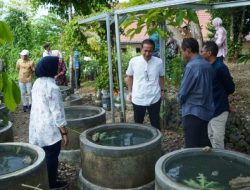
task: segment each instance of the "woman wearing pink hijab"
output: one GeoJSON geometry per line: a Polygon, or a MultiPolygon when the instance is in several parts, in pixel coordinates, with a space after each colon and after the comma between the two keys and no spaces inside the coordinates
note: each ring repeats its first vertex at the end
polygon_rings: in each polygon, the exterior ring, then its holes
{"type": "Polygon", "coordinates": [[[217,56],[217,58],[222,59],[222,61],[223,61],[227,54],[227,33],[225,29],[222,25],[222,21],[221,18],[217,17],[212,20],[213,27],[214,26],[216,30],[216,32],[214,38],[214,40],[217,45],[219,49],[217,56]]]}

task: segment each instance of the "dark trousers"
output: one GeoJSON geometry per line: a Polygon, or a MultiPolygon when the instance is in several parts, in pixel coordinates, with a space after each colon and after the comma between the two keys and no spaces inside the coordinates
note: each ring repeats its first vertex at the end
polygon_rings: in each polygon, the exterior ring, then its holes
{"type": "Polygon", "coordinates": [[[134,117],[134,121],[137,123],[143,123],[146,111],[147,110],[149,114],[150,122],[152,126],[160,130],[160,118],[159,114],[160,112],[161,98],[159,101],[149,106],[142,106],[134,104],[133,103],[134,117]]]}
{"type": "Polygon", "coordinates": [[[75,69],[75,77],[77,88],[80,88],[80,81],[81,73],[81,69],[79,68],[80,69],[75,69]]]}
{"type": "Polygon", "coordinates": [[[52,188],[56,183],[58,168],[58,158],[61,148],[61,140],[56,143],[52,145],[48,146],[42,147],[45,152],[45,156],[47,167],[49,183],[50,188],[52,188]]]}
{"type": "Polygon", "coordinates": [[[183,124],[185,135],[185,142],[186,148],[203,147],[207,146],[211,146],[208,136],[207,128],[208,126],[208,121],[203,120],[193,115],[187,115],[183,117],[183,124]]]}

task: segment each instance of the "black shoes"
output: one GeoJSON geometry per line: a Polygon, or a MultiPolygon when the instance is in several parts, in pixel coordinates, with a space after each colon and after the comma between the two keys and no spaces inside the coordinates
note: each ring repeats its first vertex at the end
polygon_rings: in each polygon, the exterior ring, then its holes
{"type": "Polygon", "coordinates": [[[27,112],[28,106],[23,106],[23,111],[26,112],[27,112]]]}
{"type": "Polygon", "coordinates": [[[28,106],[23,106],[23,111],[26,112],[27,112],[28,109],[31,110],[31,104],[28,106]]]}
{"type": "Polygon", "coordinates": [[[54,185],[49,188],[52,190],[62,190],[66,188],[67,186],[68,188],[68,183],[65,181],[57,181],[54,185]]]}

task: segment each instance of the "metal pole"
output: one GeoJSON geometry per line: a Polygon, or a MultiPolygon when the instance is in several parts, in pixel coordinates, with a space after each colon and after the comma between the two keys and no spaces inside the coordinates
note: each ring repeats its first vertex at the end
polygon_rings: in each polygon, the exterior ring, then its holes
{"type": "MultiPolygon", "coordinates": [[[[165,56],[166,52],[166,40],[164,36],[163,38],[160,34],[159,36],[160,46],[160,58],[162,59],[164,68],[164,73],[166,73],[166,60],[165,56]]],[[[165,112],[166,106],[166,99],[165,101],[166,96],[162,99],[161,108],[161,112],[165,112]]],[[[161,126],[161,129],[162,131],[165,127],[165,117],[166,119],[165,115],[164,115],[160,122],[161,126]]],[[[165,22],[161,23],[160,22],[160,27],[162,31],[166,32],[166,29],[165,22]]],[[[164,79],[165,81],[165,78],[164,79]]]]}
{"type": "MultiPolygon", "coordinates": [[[[160,58],[162,59],[164,66],[164,70],[165,72],[166,62],[165,56],[166,48],[166,40],[164,36],[163,38],[160,34],[159,36],[160,46],[160,58]]],[[[165,33],[166,31],[165,23],[160,23],[160,24],[161,31],[162,29],[165,33]]]]}
{"type": "Polygon", "coordinates": [[[107,14],[106,19],[106,26],[107,38],[108,52],[108,56],[109,72],[109,81],[110,93],[111,109],[112,119],[112,123],[115,123],[114,109],[113,92],[113,82],[112,65],[112,58],[111,51],[112,53],[111,47],[111,43],[110,26],[110,16],[111,15],[107,14]]]}
{"type": "Polygon", "coordinates": [[[120,39],[119,23],[119,19],[117,14],[114,15],[115,22],[115,26],[116,42],[117,55],[118,67],[119,83],[120,92],[121,98],[121,105],[122,119],[121,117],[122,122],[126,122],[125,107],[124,91],[123,86],[122,68],[121,56],[120,39]]]}
{"type": "MultiPolygon", "coordinates": [[[[77,77],[77,70],[74,64],[74,75],[75,77],[74,78],[75,78],[75,88],[76,88],[76,91],[78,90],[78,84],[77,84],[78,82],[77,78],[79,78],[77,77]]],[[[79,69],[78,69],[79,70],[79,69]]],[[[79,72],[79,71],[78,72],[79,72]]],[[[78,73],[79,74],[79,73],[78,73]]]]}

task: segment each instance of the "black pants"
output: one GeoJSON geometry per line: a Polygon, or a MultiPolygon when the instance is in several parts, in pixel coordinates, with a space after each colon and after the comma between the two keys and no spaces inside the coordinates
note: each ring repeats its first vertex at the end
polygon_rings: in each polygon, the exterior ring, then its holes
{"type": "Polygon", "coordinates": [[[80,81],[81,73],[81,69],[79,68],[80,69],[75,69],[75,73],[76,71],[75,75],[76,85],[77,83],[77,88],[80,88],[80,81]]]}
{"type": "Polygon", "coordinates": [[[211,146],[208,136],[207,128],[208,126],[208,121],[203,120],[193,115],[187,115],[183,117],[183,124],[185,135],[185,142],[186,148],[200,147],[211,146]]]}
{"type": "Polygon", "coordinates": [[[147,110],[149,114],[150,122],[153,127],[155,127],[160,130],[160,118],[159,114],[160,112],[161,98],[159,101],[149,106],[142,106],[133,104],[134,116],[134,121],[137,123],[143,123],[146,111],[147,110]]]}
{"type": "Polygon", "coordinates": [[[42,147],[45,152],[45,156],[47,167],[49,183],[50,188],[54,187],[54,186],[56,183],[57,176],[58,170],[58,158],[61,148],[61,140],[56,143],[52,145],[48,146],[42,147]]]}

